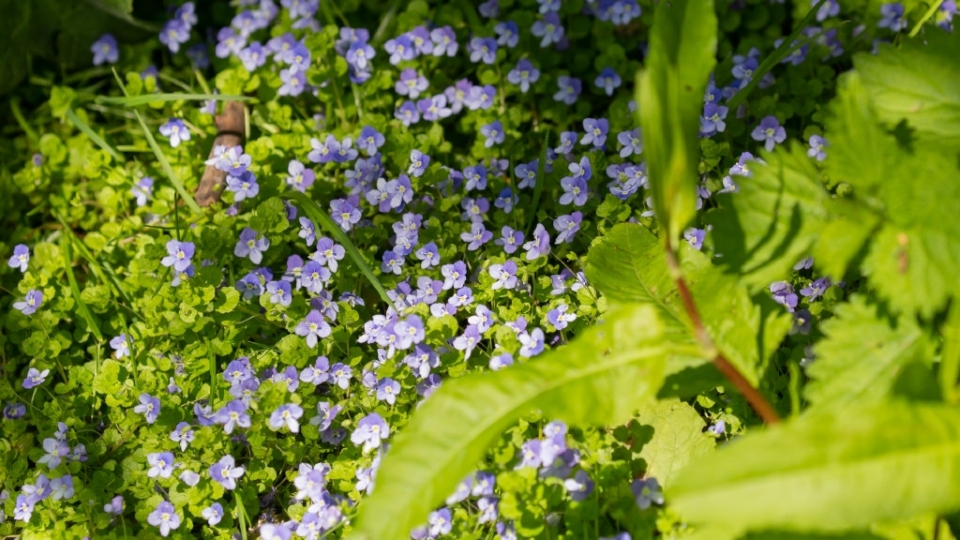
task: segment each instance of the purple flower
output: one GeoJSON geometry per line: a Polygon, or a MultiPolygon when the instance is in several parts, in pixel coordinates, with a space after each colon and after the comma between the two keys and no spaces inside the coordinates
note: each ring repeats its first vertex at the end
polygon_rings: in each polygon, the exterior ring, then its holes
{"type": "Polygon", "coordinates": [[[228,174],[226,178],[227,190],[234,193],[234,202],[240,202],[245,199],[254,198],[259,192],[259,186],[253,173],[249,171],[243,171],[239,176],[235,176],[228,174]]]}
{"type": "Polygon", "coordinates": [[[577,319],[576,313],[568,312],[569,307],[565,304],[559,304],[557,307],[549,311],[547,315],[547,320],[558,330],[562,330],[566,328],[570,322],[572,322],[577,319]]]}
{"type": "Polygon", "coordinates": [[[378,400],[385,401],[390,405],[394,405],[396,401],[396,396],[400,393],[401,388],[400,384],[395,380],[388,378],[384,378],[377,383],[376,390],[376,396],[378,400]]]}
{"type": "Polygon", "coordinates": [[[429,121],[435,121],[450,116],[453,112],[451,108],[447,107],[447,97],[443,94],[439,94],[428,98],[417,101],[417,109],[423,115],[423,119],[429,121]]]}
{"type": "Polygon", "coordinates": [[[133,412],[139,414],[143,414],[148,424],[153,424],[157,419],[161,409],[161,404],[159,399],[143,392],[139,397],[139,405],[134,407],[133,412]]]}
{"type": "Polygon", "coordinates": [[[549,255],[550,251],[550,236],[543,225],[538,223],[533,234],[533,239],[524,244],[523,248],[526,252],[526,260],[533,260],[541,256],[549,255]]]}
{"type": "Polygon", "coordinates": [[[810,148],[807,153],[808,157],[814,158],[819,161],[823,161],[826,157],[825,147],[829,145],[826,139],[819,135],[812,135],[809,139],[810,148]]]}
{"type": "Polygon", "coordinates": [[[489,148],[500,143],[504,142],[505,136],[502,124],[499,119],[482,127],[481,128],[481,133],[485,138],[484,147],[489,148]]]}
{"type": "Polygon", "coordinates": [[[195,252],[195,245],[191,242],[182,242],[172,239],[166,243],[166,248],[168,255],[161,260],[161,264],[166,267],[173,267],[175,271],[182,272],[191,265],[191,259],[195,252]]]}
{"type": "Polygon", "coordinates": [[[655,478],[651,477],[650,478],[634,480],[631,485],[631,491],[633,492],[637,506],[642,510],[647,510],[652,504],[663,505],[664,499],[658,482],[655,478]]]}
{"type": "Polygon", "coordinates": [[[335,199],[331,201],[330,206],[332,219],[340,225],[341,229],[346,232],[351,230],[352,226],[360,221],[361,215],[359,208],[359,197],[355,195],[344,199],[335,199]]]}
{"type": "Polygon", "coordinates": [[[250,261],[258,265],[262,259],[262,253],[268,249],[270,245],[269,239],[265,237],[260,237],[256,231],[246,226],[240,234],[239,239],[235,247],[234,252],[235,256],[240,257],[249,257],[250,261]]]}
{"type": "Polygon", "coordinates": [[[562,102],[568,105],[575,103],[582,90],[582,86],[581,81],[577,78],[566,76],[560,76],[557,81],[559,90],[554,94],[553,98],[555,101],[562,102]]]}
{"type": "Polygon", "coordinates": [[[23,388],[27,389],[31,389],[44,383],[46,378],[49,374],[49,370],[38,371],[36,368],[29,368],[27,375],[22,383],[23,388]]]}
{"type": "Polygon", "coordinates": [[[270,416],[268,424],[271,429],[275,430],[279,430],[285,425],[292,433],[298,433],[300,425],[298,421],[303,416],[303,409],[299,406],[295,404],[284,404],[277,408],[270,416]]]}
{"type": "Polygon", "coordinates": [[[254,42],[242,50],[241,50],[238,56],[247,71],[252,72],[266,63],[267,52],[259,42],[254,42]]]}
{"type": "Polygon", "coordinates": [[[498,48],[498,42],[493,38],[473,37],[469,43],[467,49],[470,54],[470,60],[475,63],[481,61],[487,64],[494,64],[496,60],[496,55],[498,48]]]}
{"type": "Polygon", "coordinates": [[[586,203],[588,194],[587,189],[587,184],[583,177],[564,177],[561,181],[561,186],[565,193],[560,197],[559,202],[562,205],[568,205],[572,202],[577,206],[581,206],[586,203]]]}
{"type": "Polygon", "coordinates": [[[469,359],[473,351],[482,339],[482,335],[478,327],[473,324],[469,324],[466,328],[463,334],[455,338],[453,342],[454,348],[465,353],[465,360],[469,359]]]}
{"type": "Polygon", "coordinates": [[[395,91],[402,96],[409,96],[410,99],[415,99],[428,88],[429,84],[426,78],[419,74],[415,69],[407,68],[402,71],[395,85],[395,91]]]}
{"type": "Polygon", "coordinates": [[[519,180],[518,189],[532,188],[535,187],[539,162],[539,160],[535,160],[528,163],[518,165],[514,170],[515,177],[519,180]]]}
{"type": "Polygon", "coordinates": [[[702,247],[702,243],[705,237],[706,231],[702,229],[692,228],[688,228],[683,234],[684,239],[688,241],[689,244],[699,251],[702,247]]]}
{"type": "Polygon", "coordinates": [[[291,291],[291,284],[287,281],[269,281],[266,286],[266,291],[270,296],[269,300],[273,305],[278,303],[284,306],[289,306],[292,300],[291,291]]]}
{"type": "Polygon", "coordinates": [[[428,519],[429,533],[431,537],[435,537],[451,533],[452,528],[452,515],[450,509],[445,507],[429,514],[428,519]]]}
{"type": "Polygon", "coordinates": [[[352,433],[350,438],[353,443],[358,445],[362,444],[364,454],[379,447],[382,441],[388,438],[390,433],[389,426],[379,414],[372,413],[367,415],[357,423],[357,427],[352,433]]]}
{"type": "Polygon", "coordinates": [[[392,250],[388,250],[384,253],[381,265],[381,271],[385,273],[392,273],[396,275],[401,275],[402,273],[405,260],[404,256],[392,250]]]}
{"type": "Polygon", "coordinates": [[[160,453],[152,453],[147,455],[147,462],[150,467],[147,472],[147,476],[151,478],[168,478],[172,475],[174,467],[174,455],[170,452],[162,452],[160,453]]]}
{"type": "Polygon", "coordinates": [[[527,58],[519,60],[515,68],[508,72],[507,77],[508,82],[515,85],[519,85],[522,93],[526,93],[529,89],[530,85],[536,82],[539,78],[540,72],[527,58]]]}
{"type": "Polygon", "coordinates": [[[352,375],[352,369],[351,367],[341,363],[335,363],[330,369],[331,381],[336,385],[342,389],[348,389],[350,379],[352,375]]]}
{"type": "Polygon", "coordinates": [[[348,63],[359,70],[366,70],[369,65],[369,61],[376,56],[376,52],[374,48],[368,44],[365,40],[355,40],[350,46],[345,56],[348,63]]]}
{"type": "Polygon", "coordinates": [[[544,349],[544,343],[545,337],[543,331],[539,328],[535,328],[530,332],[523,332],[518,335],[518,338],[521,344],[520,355],[528,358],[540,354],[544,349]]]}
{"type": "Polygon", "coordinates": [[[823,277],[811,282],[808,286],[801,289],[800,294],[804,296],[805,299],[812,301],[819,297],[830,287],[831,283],[830,279],[827,277],[823,277]]]}
{"type": "Polygon", "coordinates": [[[487,231],[485,227],[482,223],[476,222],[472,223],[470,232],[465,232],[461,234],[461,239],[465,242],[469,242],[468,247],[468,251],[475,251],[490,240],[493,236],[492,232],[487,231]]]}
{"type": "Polygon", "coordinates": [[[175,508],[169,501],[161,501],[154,511],[148,515],[147,520],[150,525],[159,528],[161,535],[164,537],[168,536],[171,530],[177,529],[181,523],[181,519],[177,513],[175,508]]]}
{"type": "Polygon", "coordinates": [[[880,5],[880,9],[882,18],[878,23],[878,28],[888,28],[894,32],[899,32],[907,28],[908,22],[904,18],[904,6],[898,2],[880,5]]]}
{"type": "Polygon", "coordinates": [[[172,118],[167,122],[159,127],[160,134],[166,137],[169,137],[171,147],[175,148],[179,146],[182,141],[187,141],[191,138],[189,130],[182,120],[174,118],[172,118]]]}
{"type": "Polygon", "coordinates": [[[510,48],[516,47],[519,42],[519,30],[517,24],[513,21],[499,22],[494,28],[494,32],[498,35],[497,41],[498,45],[510,48]]]}
{"type": "Polygon", "coordinates": [[[175,54],[179,51],[180,45],[189,41],[190,35],[190,30],[189,26],[179,19],[171,19],[166,22],[159,35],[159,40],[162,44],[167,45],[171,52],[175,54]]]}
{"type": "Polygon", "coordinates": [[[576,473],[574,477],[566,479],[563,483],[564,487],[570,493],[572,501],[580,502],[586,499],[592,492],[594,488],[594,483],[590,478],[586,471],[581,470],[576,473]]]}
{"type": "Polygon", "coordinates": [[[246,412],[248,407],[243,401],[236,399],[229,402],[215,413],[214,418],[215,422],[224,426],[224,431],[228,434],[232,433],[235,427],[249,428],[252,424],[249,416],[246,412]]]}
{"type": "Polygon", "coordinates": [[[445,54],[450,57],[455,56],[458,49],[458,44],[456,40],[456,35],[451,27],[449,25],[433,29],[430,33],[430,38],[433,43],[432,55],[437,56],[442,56],[445,54]]]}
{"type": "Polygon", "coordinates": [[[306,81],[305,72],[295,70],[295,68],[288,68],[280,71],[280,77],[282,84],[276,93],[281,96],[290,96],[295,97],[300,95],[306,86],[306,81]]]}
{"type": "Polygon", "coordinates": [[[221,504],[216,502],[204,509],[201,514],[203,518],[207,520],[208,524],[212,527],[216,526],[221,521],[224,514],[224,510],[221,504]]]}
{"type": "Polygon", "coordinates": [[[491,287],[494,290],[502,288],[509,290],[515,288],[518,280],[516,275],[517,271],[517,266],[515,262],[511,260],[507,260],[504,264],[492,264],[488,270],[490,275],[495,281],[491,287]]]}
{"type": "Polygon", "coordinates": [[[391,64],[396,65],[405,60],[412,60],[415,55],[415,47],[408,35],[401,35],[394,39],[390,39],[385,43],[384,48],[390,55],[389,60],[391,64]]]}
{"type": "Polygon", "coordinates": [[[110,502],[104,505],[104,512],[116,516],[122,515],[123,511],[124,503],[122,495],[118,495],[113,497],[110,502]]]}
{"type": "Polygon", "coordinates": [[[23,244],[18,244],[14,249],[13,254],[8,261],[8,266],[12,268],[19,268],[23,274],[27,271],[30,255],[29,248],[23,244]]]}
{"type": "Polygon", "coordinates": [[[783,305],[787,308],[788,312],[793,312],[797,305],[799,300],[792,287],[789,283],[781,281],[770,285],[769,289],[773,296],[774,301],[783,305]]]}
{"type": "Polygon", "coordinates": [[[178,442],[182,452],[185,451],[194,438],[194,432],[189,423],[184,422],[180,422],[173,431],[169,435],[170,440],[174,442],[178,442]]]}
{"type": "Polygon", "coordinates": [[[430,162],[430,156],[422,153],[420,150],[415,149],[411,151],[410,158],[411,163],[410,164],[407,173],[415,177],[420,177],[425,171],[430,162]]]}
{"type": "Polygon", "coordinates": [[[487,0],[478,6],[478,10],[481,16],[488,18],[496,18],[499,12],[499,0],[487,0]]]}
{"type": "Polygon", "coordinates": [[[331,329],[319,311],[314,309],[310,311],[306,318],[297,325],[295,329],[295,333],[300,336],[305,337],[308,347],[313,348],[315,347],[319,339],[329,336],[331,333],[331,329]]]}
{"type": "Polygon", "coordinates": [[[125,333],[123,333],[110,340],[110,346],[116,351],[116,357],[119,359],[130,355],[130,344],[132,344],[132,338],[125,333]]]}
{"type": "Polygon", "coordinates": [[[112,34],[105,33],[96,41],[92,44],[90,49],[94,56],[93,63],[96,67],[105,63],[113,64],[117,62],[119,58],[119,51],[117,41],[112,34]]]}
{"type": "Polygon", "coordinates": [[[440,260],[438,248],[434,242],[430,242],[416,251],[415,255],[421,261],[421,267],[427,269],[439,264],[440,260]]]}
{"type": "Polygon", "coordinates": [[[595,81],[595,86],[604,90],[607,96],[611,96],[616,88],[617,88],[623,83],[620,77],[611,67],[605,67],[600,73],[595,81]]]}
{"type": "Polygon", "coordinates": [[[767,151],[772,151],[776,144],[784,142],[786,138],[786,133],[784,128],[780,126],[779,122],[775,116],[770,115],[765,117],[757,127],[752,131],[751,136],[754,140],[764,142],[767,151]]]}
{"type": "Polygon", "coordinates": [[[553,224],[558,233],[559,233],[555,240],[555,244],[559,244],[562,242],[571,243],[575,234],[579,229],[582,218],[582,212],[576,211],[569,215],[564,215],[557,218],[553,224]]]}
{"type": "Polygon", "coordinates": [[[342,405],[331,406],[329,402],[318,402],[317,407],[318,415],[313,417],[310,421],[310,424],[317,426],[320,432],[328,430],[338,413],[343,409],[342,405]]]}
{"type": "Polygon", "coordinates": [[[41,291],[32,289],[27,292],[23,301],[16,302],[13,304],[13,308],[19,310],[24,315],[32,315],[41,306],[43,299],[43,295],[41,291]]]}
{"type": "Polygon", "coordinates": [[[728,108],[711,102],[706,104],[704,108],[703,114],[700,120],[700,129],[701,135],[708,137],[724,131],[726,126],[724,121],[728,112],[728,108]]]}
{"type": "Polygon", "coordinates": [[[291,160],[288,166],[288,171],[289,175],[286,179],[286,183],[293,189],[302,193],[306,191],[315,181],[315,175],[314,171],[305,167],[304,164],[297,160],[291,160]]]}
{"type": "Polygon", "coordinates": [[[412,101],[407,100],[395,112],[395,118],[401,121],[404,126],[407,127],[418,122],[420,118],[420,114],[416,104],[412,101]]]}
{"type": "Polygon", "coordinates": [[[507,254],[512,254],[523,244],[524,234],[508,226],[504,226],[501,231],[502,237],[496,240],[494,244],[502,246],[507,254]]]}
{"type": "Polygon", "coordinates": [[[540,47],[547,47],[553,43],[559,43],[564,36],[564,28],[562,25],[558,14],[554,12],[549,12],[544,15],[543,19],[535,22],[531,28],[531,33],[535,36],[541,38],[540,47]]]}
{"type": "Polygon", "coordinates": [[[580,141],[580,145],[593,144],[594,148],[602,149],[605,142],[607,134],[609,130],[609,121],[605,118],[596,119],[588,118],[583,121],[585,133],[583,137],[580,141]]]}
{"type": "Polygon", "coordinates": [[[237,479],[243,476],[245,470],[243,466],[236,466],[234,458],[228,454],[209,467],[209,473],[211,478],[219,483],[227,490],[234,490],[237,486],[237,479]]]}
{"type": "Polygon", "coordinates": [[[357,148],[364,151],[369,156],[375,155],[386,140],[380,132],[369,126],[365,126],[360,131],[360,135],[357,139],[357,148]]]}

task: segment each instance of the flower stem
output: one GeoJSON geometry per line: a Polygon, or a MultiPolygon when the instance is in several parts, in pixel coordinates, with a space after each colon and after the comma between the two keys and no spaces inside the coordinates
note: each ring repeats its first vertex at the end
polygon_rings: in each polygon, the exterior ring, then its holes
{"type": "Polygon", "coordinates": [[[673,248],[667,242],[666,247],[666,262],[671,275],[675,281],[685,310],[690,318],[692,323],[696,339],[712,359],[715,366],[737,389],[766,424],[773,424],[780,421],[780,416],[759,390],[753,387],[731,362],[717,349],[704,325],[692,295],[683,276],[673,248]]]}

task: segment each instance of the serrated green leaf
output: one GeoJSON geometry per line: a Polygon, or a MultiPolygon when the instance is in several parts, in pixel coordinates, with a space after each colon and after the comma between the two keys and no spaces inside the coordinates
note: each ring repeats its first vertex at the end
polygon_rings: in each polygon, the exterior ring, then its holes
{"type": "Polygon", "coordinates": [[[960,508],[960,409],[938,404],[915,404],[896,401],[802,416],[781,425],[746,436],[712,454],[699,459],[683,470],[666,494],[673,508],[692,523],[714,524],[754,530],[773,528],[806,531],[836,531],[864,528],[877,521],[904,519],[928,512],[948,512],[960,508]]]}
{"type": "Polygon", "coordinates": [[[889,44],[881,44],[877,55],[862,53],[854,57],[854,64],[881,120],[893,126],[904,119],[916,132],[917,139],[922,142],[933,142],[955,148],[960,147],[960,34],[932,30],[919,39],[906,40],[895,47],[889,44]]]}
{"type": "Polygon", "coordinates": [[[819,241],[814,243],[811,252],[814,258],[816,268],[823,275],[829,276],[837,280],[842,279],[855,259],[865,251],[865,247],[880,223],[880,217],[858,202],[843,200],[831,200],[827,206],[828,211],[831,215],[829,220],[822,228],[819,241]]]}
{"type": "Polygon", "coordinates": [[[637,86],[638,113],[644,136],[646,158],[657,220],[666,229],[668,242],[675,246],[682,231],[694,216],[696,211],[699,153],[699,122],[702,109],[702,99],[710,75],[716,63],[717,21],[713,0],[677,0],[657,4],[645,68],[638,76],[637,86]]]}
{"type": "MultiPolygon", "coordinates": [[[[758,369],[775,349],[791,327],[790,317],[764,295],[755,301],[735,278],[712,266],[707,256],[683,242],[678,253],[683,274],[696,302],[705,326],[716,345],[753,385],[758,382],[758,369]]],[[[636,224],[620,224],[611,229],[589,252],[585,269],[588,280],[611,301],[654,304],[665,327],[665,333],[672,342],[694,345],[689,318],[684,309],[674,282],[667,269],[662,243],[648,229],[636,224]]]]}
{"type": "Polygon", "coordinates": [[[705,422],[698,412],[688,403],[675,399],[656,402],[642,409],[637,416],[637,422],[642,425],[652,426],[654,431],[651,440],[644,444],[639,454],[647,463],[646,476],[654,476],[662,486],[669,486],[674,477],[686,464],[700,456],[714,450],[715,439],[704,433],[705,422]]]}
{"type": "Polygon", "coordinates": [[[816,406],[836,410],[857,403],[875,403],[889,396],[899,373],[908,363],[924,359],[928,350],[928,343],[918,325],[908,317],[900,317],[893,326],[890,320],[881,314],[878,307],[867,303],[864,297],[859,295],[836,307],[835,317],[823,323],[822,330],[826,337],[815,345],[816,361],[806,370],[812,381],[805,387],[805,397],[816,406]]]}
{"type": "Polygon", "coordinates": [[[817,170],[798,143],[793,143],[788,150],[780,149],[766,156],[767,164],[751,165],[752,178],[738,178],[739,193],[722,194],[717,197],[719,210],[708,215],[708,221],[713,227],[712,235],[720,261],[742,276],[743,281],[755,290],[763,288],[775,281],[786,278],[794,264],[809,254],[811,247],[821,239],[821,231],[827,216],[824,204],[829,197],[821,182],[817,170]]]}
{"type": "Polygon", "coordinates": [[[411,529],[424,521],[429,511],[451,493],[462,478],[475,469],[486,451],[512,422],[533,409],[538,409],[551,418],[561,418],[573,425],[621,423],[646,402],[653,399],[663,379],[665,348],[661,324],[651,306],[631,306],[608,314],[605,322],[589,330],[566,346],[552,351],[537,359],[496,372],[488,372],[448,382],[423,403],[410,422],[397,436],[378,473],[376,490],[364,503],[357,518],[354,538],[385,540],[407,539],[411,529]]]}
{"type": "Polygon", "coordinates": [[[952,302],[946,320],[943,325],[941,332],[943,339],[940,368],[938,373],[942,394],[948,402],[956,403],[960,396],[958,390],[958,382],[960,382],[960,303],[952,302]]]}

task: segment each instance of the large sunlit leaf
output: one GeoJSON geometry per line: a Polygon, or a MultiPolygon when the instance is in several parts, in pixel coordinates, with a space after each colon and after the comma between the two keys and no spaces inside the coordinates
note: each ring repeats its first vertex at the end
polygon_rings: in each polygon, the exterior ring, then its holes
{"type": "Polygon", "coordinates": [[[877,55],[862,53],[854,56],[854,64],[881,120],[892,126],[905,119],[920,141],[929,141],[960,148],[960,34],[932,29],[919,39],[909,39],[897,45],[881,44],[877,55]]]}
{"type": "Polygon", "coordinates": [[[683,470],[667,491],[667,499],[683,518],[695,524],[701,523],[755,530],[769,529],[838,531],[864,528],[877,521],[905,519],[929,512],[948,512],[960,508],[960,409],[952,406],[895,401],[806,415],[760,432],[749,434],[710,455],[702,457],[683,470]]]}
{"type": "Polygon", "coordinates": [[[637,416],[637,423],[654,428],[652,438],[644,444],[639,453],[646,463],[645,475],[657,478],[661,486],[669,486],[675,476],[687,463],[712,450],[715,445],[715,439],[704,432],[706,425],[702,417],[691,405],[676,399],[656,401],[643,408],[637,416]]]}
{"type": "Polygon", "coordinates": [[[753,288],[759,289],[786,278],[794,264],[809,254],[811,247],[820,240],[829,242],[833,239],[822,239],[820,233],[826,218],[825,202],[828,195],[821,182],[816,168],[799,145],[794,143],[789,150],[780,149],[765,156],[766,164],[750,163],[751,178],[736,177],[740,192],[718,195],[719,209],[707,217],[713,228],[713,237],[720,262],[728,266],[753,288]]]}
{"type": "Polygon", "coordinates": [[[605,322],[589,330],[564,347],[501,371],[484,373],[446,382],[435,394],[428,398],[394,440],[377,474],[376,487],[371,497],[365,500],[357,519],[354,538],[373,540],[406,540],[413,527],[424,523],[429,512],[451,494],[459,481],[476,468],[487,450],[508,426],[530,410],[541,409],[546,417],[562,419],[573,425],[599,425],[623,423],[639,408],[653,399],[663,380],[666,351],[661,324],[651,306],[629,306],[608,314],[605,322]]]}
{"type": "Polygon", "coordinates": [[[648,167],[657,219],[667,229],[669,242],[676,243],[685,227],[695,215],[696,210],[699,157],[699,132],[704,93],[710,75],[716,63],[717,21],[713,0],[676,0],[659,3],[656,7],[645,68],[638,76],[637,87],[638,112],[644,137],[646,162],[648,167]]]}
{"type": "Polygon", "coordinates": [[[824,323],[821,328],[826,337],[815,345],[816,361],[806,370],[812,381],[805,387],[805,396],[817,407],[827,407],[835,410],[852,403],[876,403],[889,395],[900,372],[909,362],[925,360],[928,352],[928,343],[922,331],[916,323],[907,317],[900,317],[893,326],[892,321],[880,313],[878,306],[869,304],[863,296],[854,296],[850,301],[837,306],[835,316],[824,323]]]}
{"type": "MultiPolygon", "coordinates": [[[[767,296],[751,297],[737,279],[711,264],[709,258],[686,243],[682,243],[678,253],[682,270],[696,302],[705,326],[716,345],[753,385],[758,382],[758,369],[778,345],[792,324],[789,316],[767,296]]],[[[585,269],[588,280],[611,301],[644,303],[654,305],[664,323],[666,335],[674,342],[694,343],[689,320],[676,287],[667,270],[662,243],[645,227],[635,224],[620,224],[611,229],[589,252],[585,269]]]]}

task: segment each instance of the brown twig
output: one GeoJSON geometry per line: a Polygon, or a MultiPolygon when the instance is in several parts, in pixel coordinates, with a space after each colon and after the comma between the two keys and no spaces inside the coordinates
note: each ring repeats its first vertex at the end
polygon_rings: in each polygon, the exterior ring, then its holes
{"type": "Polygon", "coordinates": [[[675,281],[685,310],[690,318],[693,325],[696,338],[700,344],[713,358],[713,362],[717,369],[735,386],[765,423],[772,424],[780,422],[780,416],[759,390],[753,387],[731,362],[717,349],[704,325],[692,295],[683,276],[673,248],[667,242],[666,249],[666,261],[670,272],[675,281]]]}
{"type": "MultiPolygon", "coordinates": [[[[243,143],[243,137],[245,122],[245,114],[243,105],[239,102],[233,101],[227,101],[222,114],[216,116],[214,122],[217,129],[217,134],[209,154],[212,159],[216,146],[225,146],[229,148],[243,143]]],[[[195,198],[200,207],[206,207],[220,200],[226,180],[226,172],[218,169],[211,165],[207,165],[203,175],[195,193],[195,198]]]]}

